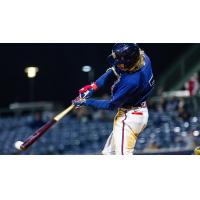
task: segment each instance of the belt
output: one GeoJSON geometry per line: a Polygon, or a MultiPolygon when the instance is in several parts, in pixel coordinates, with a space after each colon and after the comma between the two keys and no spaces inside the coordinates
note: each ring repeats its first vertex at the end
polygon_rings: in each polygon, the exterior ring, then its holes
{"type": "Polygon", "coordinates": [[[142,108],[146,108],[147,106],[146,102],[142,102],[142,103],[134,105],[125,105],[120,108],[124,109],[133,109],[142,108]]]}

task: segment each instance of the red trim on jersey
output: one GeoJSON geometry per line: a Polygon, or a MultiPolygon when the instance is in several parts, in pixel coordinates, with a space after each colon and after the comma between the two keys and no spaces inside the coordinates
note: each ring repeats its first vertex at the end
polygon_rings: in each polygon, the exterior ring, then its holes
{"type": "Polygon", "coordinates": [[[139,115],[143,115],[143,112],[132,112],[132,114],[139,115]]]}
{"type": "Polygon", "coordinates": [[[125,119],[121,122],[123,123],[122,132],[122,139],[121,152],[123,156],[124,154],[124,131],[125,125],[125,121],[127,117],[126,112],[125,113],[125,119]]]}

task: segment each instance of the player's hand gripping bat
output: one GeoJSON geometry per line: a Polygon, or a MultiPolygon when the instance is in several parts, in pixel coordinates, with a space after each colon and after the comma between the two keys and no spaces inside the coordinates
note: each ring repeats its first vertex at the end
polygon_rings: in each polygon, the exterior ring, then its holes
{"type": "Polygon", "coordinates": [[[39,138],[51,128],[54,124],[58,122],[74,108],[76,106],[73,104],[67,108],[63,111],[57,115],[52,119],[50,120],[43,126],[39,129],[32,135],[27,138],[24,142],[20,141],[15,142],[15,148],[22,151],[27,149],[29,147],[39,138]]]}

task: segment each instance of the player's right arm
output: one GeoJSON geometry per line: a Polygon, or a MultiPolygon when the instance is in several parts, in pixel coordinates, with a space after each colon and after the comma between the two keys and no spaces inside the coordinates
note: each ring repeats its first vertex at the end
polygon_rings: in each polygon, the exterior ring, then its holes
{"type": "Polygon", "coordinates": [[[87,99],[83,99],[77,98],[71,102],[77,107],[77,108],[83,106],[89,106],[98,109],[113,110],[123,106],[124,103],[126,102],[127,98],[130,94],[130,93],[134,93],[137,89],[138,87],[136,83],[138,82],[136,81],[131,84],[129,84],[126,82],[122,83],[115,92],[111,99],[109,100],[105,100],[87,99]]]}
{"type": "Polygon", "coordinates": [[[98,78],[95,82],[90,85],[87,85],[80,89],[79,92],[79,96],[82,98],[88,98],[92,97],[92,96],[96,90],[97,90],[104,87],[105,86],[107,81],[112,77],[114,76],[118,76],[117,71],[116,73],[115,68],[109,68],[103,75],[98,78]]]}

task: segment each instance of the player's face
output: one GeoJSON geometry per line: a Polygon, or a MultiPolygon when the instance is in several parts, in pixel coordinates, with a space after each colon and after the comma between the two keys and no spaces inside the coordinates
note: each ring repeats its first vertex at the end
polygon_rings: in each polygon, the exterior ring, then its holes
{"type": "Polygon", "coordinates": [[[125,65],[123,64],[119,64],[117,65],[121,70],[125,70],[125,65]]]}
{"type": "MultiPolygon", "coordinates": [[[[123,64],[119,64],[117,65],[121,70],[125,70],[125,65],[123,64]]],[[[112,55],[113,59],[117,60],[117,58],[116,54],[112,51],[112,55]]]]}

